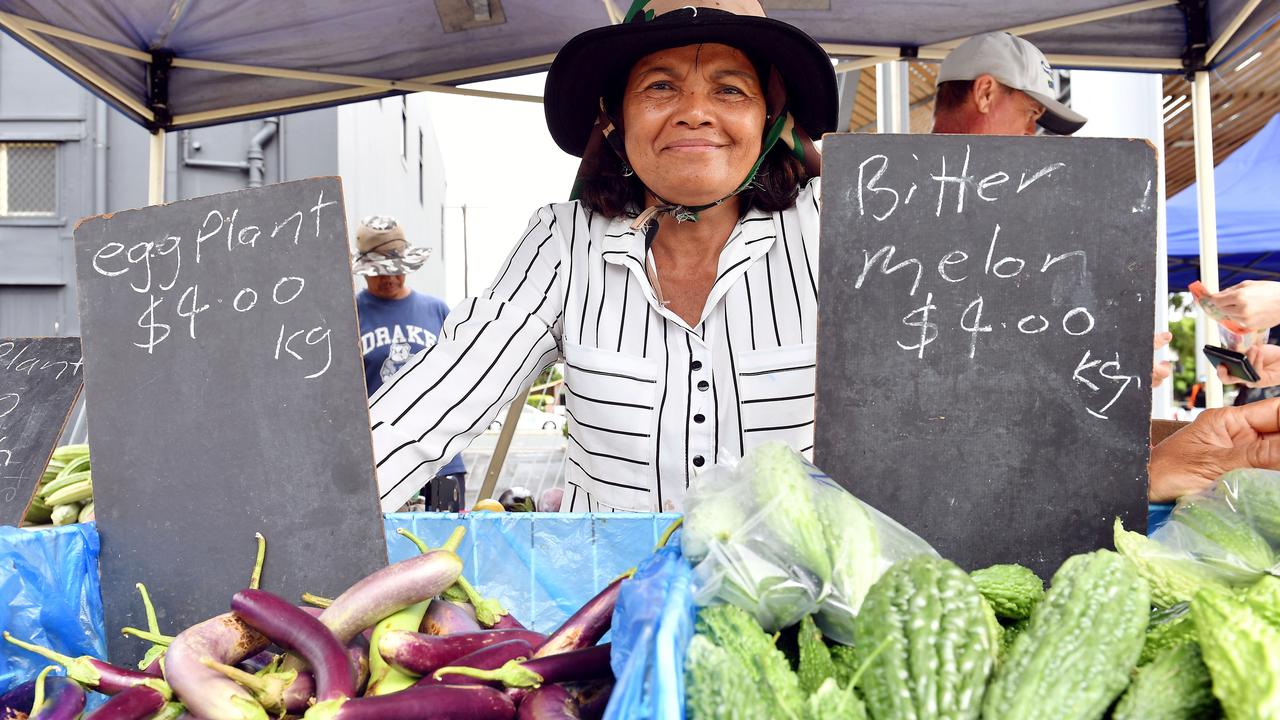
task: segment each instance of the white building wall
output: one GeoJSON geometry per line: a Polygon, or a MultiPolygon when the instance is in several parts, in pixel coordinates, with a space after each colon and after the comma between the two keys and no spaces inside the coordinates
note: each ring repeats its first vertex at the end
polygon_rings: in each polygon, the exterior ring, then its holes
{"type": "Polygon", "coordinates": [[[443,161],[426,100],[422,95],[408,95],[338,107],[338,171],[343,180],[345,202],[352,246],[356,227],[363,217],[375,214],[392,216],[403,226],[410,244],[432,248],[432,254],[422,269],[407,276],[411,288],[444,298],[446,289],[445,256],[442,231],[446,184],[443,161]]]}
{"type": "MultiPolygon", "coordinates": [[[[1149,141],[1156,150],[1158,213],[1156,260],[1157,277],[1156,328],[1158,332],[1166,329],[1168,324],[1167,244],[1165,219],[1164,142],[1162,107],[1162,76],[1155,74],[1076,70],[1071,73],[1071,106],[1090,120],[1076,135],[1090,137],[1124,137],[1141,138],[1149,141]]],[[[1173,406],[1172,382],[1168,382],[1154,391],[1153,399],[1153,417],[1171,419],[1173,406]]],[[[1167,350],[1161,352],[1161,359],[1173,359],[1167,350]]]]}

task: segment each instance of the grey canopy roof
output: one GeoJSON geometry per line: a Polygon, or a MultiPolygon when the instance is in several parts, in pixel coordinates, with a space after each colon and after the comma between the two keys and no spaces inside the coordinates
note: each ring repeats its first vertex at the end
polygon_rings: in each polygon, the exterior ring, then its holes
{"type": "MultiPolygon", "coordinates": [[[[199,126],[326,106],[544,69],[560,46],[576,33],[614,21],[624,0],[161,0],[0,0],[0,27],[141,124],[166,129],[199,126]]],[[[764,0],[770,15],[802,27],[839,58],[942,57],[952,41],[980,32],[1005,29],[1029,36],[1058,67],[1102,67],[1170,72],[1211,68],[1276,19],[1280,0],[1204,0],[1163,0],[1123,3],[1112,0],[977,0],[961,3],[932,0],[764,0]],[[1064,18],[1069,24],[1045,30],[1035,24],[1064,18]]]]}

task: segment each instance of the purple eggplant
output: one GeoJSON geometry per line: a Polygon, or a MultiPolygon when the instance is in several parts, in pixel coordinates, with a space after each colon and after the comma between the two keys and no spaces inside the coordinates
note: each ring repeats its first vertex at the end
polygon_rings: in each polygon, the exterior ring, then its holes
{"type": "Polygon", "coordinates": [[[51,676],[47,674],[54,666],[43,670],[36,680],[35,696],[29,717],[35,720],[74,720],[80,716],[86,704],[86,694],[84,688],[73,680],[63,676],[51,676]]]}
{"type": "Polygon", "coordinates": [[[355,673],[355,682],[356,694],[362,694],[370,676],[370,651],[368,643],[361,634],[345,648],[350,663],[355,673]]]}
{"type": "Polygon", "coordinates": [[[0,720],[25,720],[33,707],[37,682],[33,679],[15,686],[0,696],[0,720]]]}
{"type": "Polygon", "coordinates": [[[356,583],[334,600],[333,604],[322,612],[318,619],[344,644],[383,618],[411,605],[437,596],[456,581],[461,574],[462,564],[457,555],[447,550],[436,550],[392,564],[375,572],[356,583]]]}
{"type": "Polygon", "coordinates": [[[403,670],[416,675],[426,675],[467,655],[485,647],[512,640],[521,640],[535,647],[543,642],[544,636],[527,630],[489,630],[446,636],[438,636],[402,631],[390,631],[382,636],[378,650],[387,662],[403,670]]]}
{"type": "Polygon", "coordinates": [[[499,617],[497,621],[492,625],[491,629],[526,629],[524,625],[509,612],[499,617]]]}
{"type": "Polygon", "coordinates": [[[459,686],[438,685],[434,686],[414,686],[392,694],[316,704],[305,713],[304,720],[419,720],[426,717],[435,720],[513,720],[516,710],[514,702],[502,692],[481,685],[459,686]]]}
{"type": "MultiPolygon", "coordinates": [[[[532,654],[533,646],[524,640],[509,640],[484,648],[452,661],[452,665],[483,670],[496,670],[512,660],[527,660],[532,654]]],[[[434,673],[422,678],[418,684],[436,684],[459,685],[476,684],[476,680],[462,675],[450,674],[439,676],[434,673]]]]}
{"type": "Polygon", "coordinates": [[[8,632],[4,632],[3,637],[11,643],[65,667],[68,677],[83,685],[108,695],[113,695],[131,687],[150,681],[156,681],[156,676],[142,672],[122,668],[89,656],[70,657],[47,648],[17,639],[8,632]]]}
{"type": "Polygon", "coordinates": [[[259,672],[271,665],[279,658],[278,654],[268,649],[261,652],[239,663],[238,667],[246,672],[255,673],[259,672]]]}
{"type": "Polygon", "coordinates": [[[519,704],[518,720],[581,720],[579,709],[571,694],[564,688],[555,684],[548,684],[530,692],[519,704]]]}
{"type": "Polygon", "coordinates": [[[269,643],[268,639],[232,614],[227,613],[194,625],[177,636],[166,652],[165,673],[169,684],[190,713],[205,720],[267,720],[266,712],[250,693],[220,671],[209,666],[206,662],[232,666],[262,651],[269,643]]]}
{"type": "Polygon", "coordinates": [[[480,631],[481,628],[472,609],[447,600],[437,598],[431,601],[421,624],[421,631],[428,634],[441,636],[480,631]]]}
{"type": "Polygon", "coordinates": [[[545,684],[612,679],[613,674],[610,662],[610,643],[543,657],[535,657],[526,661],[510,661],[500,668],[493,670],[480,670],[452,665],[439,668],[433,674],[440,676],[453,673],[492,683],[500,683],[510,688],[535,688],[545,684]]]}
{"type": "Polygon", "coordinates": [[[584,683],[572,683],[563,685],[569,692],[577,705],[582,720],[601,720],[604,716],[614,685],[612,680],[584,683]]]}
{"type": "Polygon", "coordinates": [[[308,663],[314,675],[317,700],[322,702],[355,695],[355,673],[345,647],[323,623],[277,595],[261,590],[246,589],[236,593],[231,602],[232,613],[282,648],[299,655],[308,663]]]}
{"type": "Polygon", "coordinates": [[[143,720],[152,716],[164,707],[168,699],[165,694],[155,688],[144,685],[139,685],[121,691],[97,709],[86,716],[83,720],[143,720]]]}
{"type": "Polygon", "coordinates": [[[594,646],[610,629],[613,612],[618,597],[620,584],[632,573],[628,573],[613,581],[594,597],[586,603],[558,629],[550,635],[544,644],[535,650],[534,658],[547,656],[594,646]]]}

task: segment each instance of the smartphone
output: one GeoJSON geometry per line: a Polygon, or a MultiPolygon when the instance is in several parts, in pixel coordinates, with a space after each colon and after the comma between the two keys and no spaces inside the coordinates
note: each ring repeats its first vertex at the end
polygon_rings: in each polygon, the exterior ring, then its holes
{"type": "Polygon", "coordinates": [[[1248,382],[1258,382],[1260,377],[1245,355],[1237,351],[1205,344],[1203,351],[1210,363],[1216,367],[1221,366],[1226,367],[1230,375],[1248,382]]]}

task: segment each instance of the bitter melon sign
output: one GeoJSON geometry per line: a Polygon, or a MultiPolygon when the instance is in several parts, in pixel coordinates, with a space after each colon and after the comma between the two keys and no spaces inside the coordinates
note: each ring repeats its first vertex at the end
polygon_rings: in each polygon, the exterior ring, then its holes
{"type": "MultiPolygon", "coordinates": [[[[146,583],[167,628],[182,628],[225,611],[225,587],[243,587],[254,560],[256,531],[269,543],[262,587],[296,599],[302,592],[335,593],[387,562],[378,503],[341,189],[337,178],[317,178],[89,218],[75,232],[97,520],[102,539],[101,570],[107,628],[145,624],[134,583],[146,583]]],[[[108,634],[109,655],[120,660],[135,658],[145,647],[114,632],[108,634]]]]}
{"type": "Polygon", "coordinates": [[[841,135],[825,139],[815,457],[817,464],[867,502],[904,523],[944,554],[971,569],[998,562],[1019,562],[1049,573],[1068,555],[1108,545],[1112,520],[1119,515],[1129,527],[1145,526],[1155,284],[1156,192],[1154,151],[1143,141],[1075,138],[841,135]]]}
{"type": "Polygon", "coordinates": [[[48,338],[0,338],[0,525],[18,525],[24,517],[35,490],[60,436],[81,389],[83,364],[79,337],[48,338]]]}

